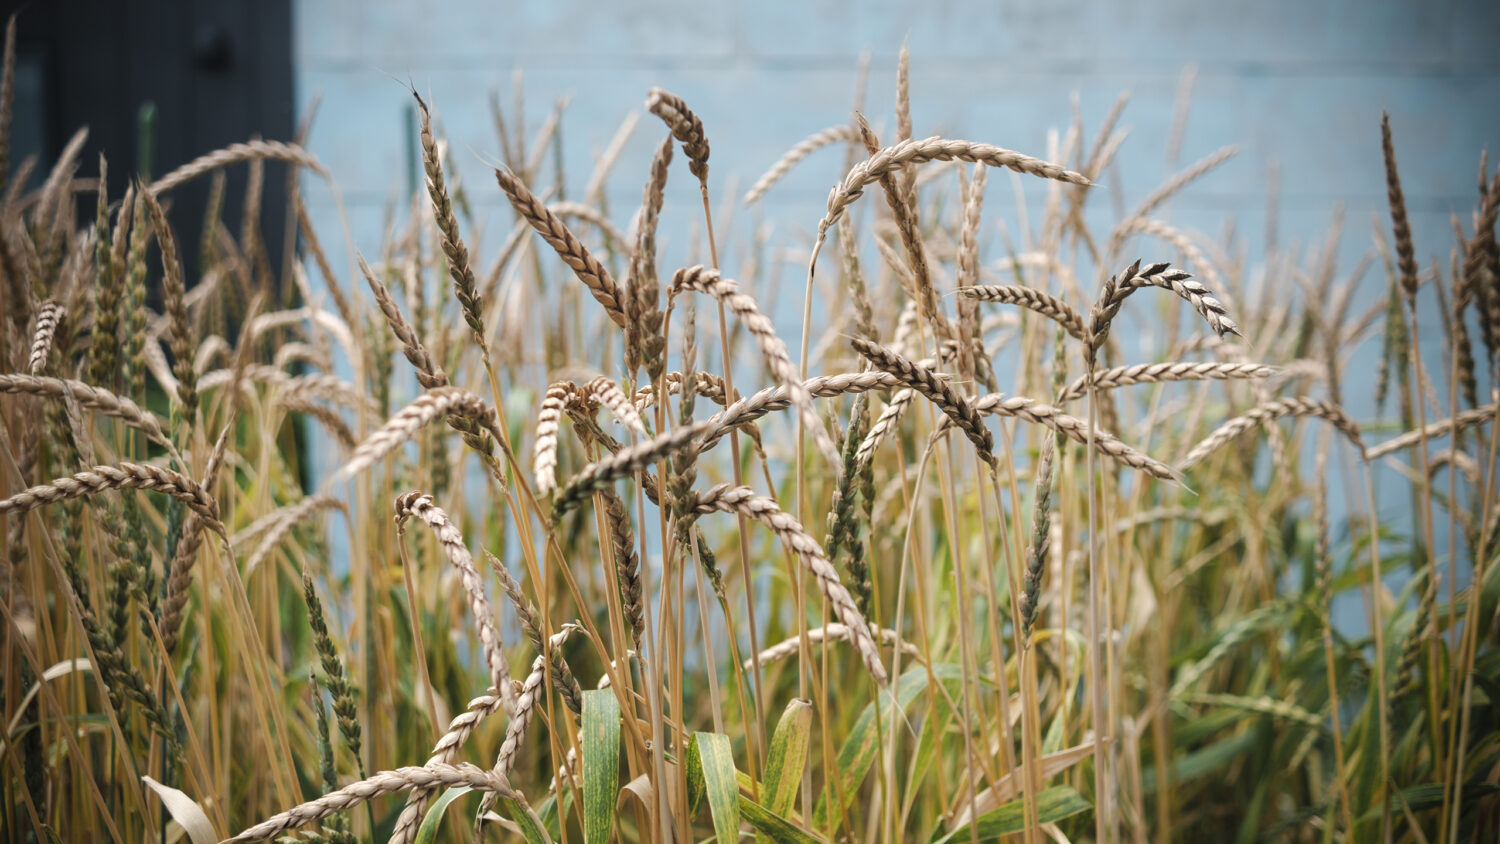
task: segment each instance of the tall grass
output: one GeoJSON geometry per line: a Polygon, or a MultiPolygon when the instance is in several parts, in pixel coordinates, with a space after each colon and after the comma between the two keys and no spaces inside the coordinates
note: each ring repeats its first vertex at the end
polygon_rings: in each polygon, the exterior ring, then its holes
{"type": "MultiPolygon", "coordinates": [[[[1188,167],[1107,229],[1088,208],[1119,147],[1118,108],[1092,135],[1076,122],[1037,156],[966,140],[913,138],[904,55],[894,136],[884,147],[862,115],[797,143],[744,198],[753,203],[825,145],[846,148],[809,260],[801,333],[779,334],[759,243],[729,234],[708,177],[717,103],[689,103],[658,89],[598,163],[582,196],[566,194],[550,121],[532,137],[497,100],[498,186],[517,214],[502,243],[481,242],[469,197],[496,189],[460,178],[427,103],[417,99],[425,189],[350,274],[333,268],[346,237],[316,230],[294,189],[295,256],[268,256],[254,221],[259,195],[224,196],[226,168],[280,166],[321,181],[328,171],[300,145],[257,141],[226,148],[112,199],[70,146],[34,192],[20,163],[0,205],[4,372],[0,384],[0,513],[4,517],[2,814],[6,840],[208,841],[299,834],[298,840],[761,840],[1478,841],[1500,831],[1495,467],[1499,177],[1482,168],[1475,214],[1459,221],[1449,266],[1417,264],[1388,124],[1384,131],[1391,210],[1371,265],[1338,271],[1338,233],[1309,253],[1214,240],[1164,221],[1171,196],[1233,155],[1229,149],[1188,167]],[[176,187],[194,178],[217,179],[196,267],[167,225],[176,187]],[[1041,219],[995,223],[990,167],[1015,172],[1012,190],[1046,199],[1041,219]],[[640,210],[606,208],[600,187],[615,166],[643,173],[640,210]],[[657,229],[702,233],[688,268],[658,264],[657,229]],[[1344,396],[1366,386],[1370,337],[1380,335],[1376,415],[1350,413],[1344,396]],[[1375,473],[1411,501],[1410,518],[1376,512],[1375,473]],[[652,162],[620,156],[632,129],[663,137],[652,162]],[[667,179],[696,180],[702,207],[663,204],[667,179]],[[219,212],[238,198],[253,223],[229,232],[219,212]],[[1363,622],[1333,609],[1363,603],[1363,622]]],[[[15,51],[9,40],[0,102],[8,102],[15,51]]]]}

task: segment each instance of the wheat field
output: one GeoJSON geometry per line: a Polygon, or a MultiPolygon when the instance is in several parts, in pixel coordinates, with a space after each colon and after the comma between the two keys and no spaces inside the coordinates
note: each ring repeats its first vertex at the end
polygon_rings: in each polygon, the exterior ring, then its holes
{"type": "Polygon", "coordinates": [[[391,214],[383,240],[362,254],[347,229],[316,230],[297,185],[333,181],[301,141],[247,140],[108,197],[105,159],[81,162],[82,132],[55,162],[9,162],[15,21],[0,81],[0,353],[4,839],[8,841],[721,841],[1495,841],[1500,834],[1500,690],[1496,369],[1500,340],[1500,178],[1480,156],[1475,200],[1447,243],[1414,244],[1395,154],[1420,156],[1419,133],[1370,114],[1370,138],[1384,143],[1389,210],[1360,266],[1336,264],[1342,230],[1297,235],[1309,247],[1259,250],[1168,223],[1171,198],[1236,154],[1229,147],[1183,169],[1104,227],[1090,206],[1122,143],[1123,97],[1099,127],[1067,124],[1030,155],[980,141],[914,135],[904,50],[891,119],[854,114],[797,142],[742,196],[710,191],[715,110],[657,89],[567,193],[553,143],[564,113],[525,137],[499,108],[495,167],[461,164],[414,90],[425,190],[391,214]],[[731,225],[795,167],[824,167],[832,185],[823,219],[783,221],[806,232],[804,285],[774,290],[761,233],[731,225]],[[290,254],[269,255],[258,226],[264,179],[289,177],[290,254]],[[485,243],[469,198],[484,193],[509,200],[508,235],[485,243]],[[602,185],[616,170],[640,174],[640,205],[609,208],[602,185]],[[199,178],[212,184],[206,209],[173,209],[174,189],[199,178]],[[177,241],[171,214],[203,215],[202,244],[177,241]],[[661,138],[650,161],[622,155],[631,130],[661,138]],[[1375,502],[1395,484],[1410,518],[1384,519],[1375,502]],[[665,232],[690,253],[682,267],[658,259],[665,232]],[[668,180],[692,184],[702,203],[667,203],[668,180]],[[1043,198],[1041,216],[1018,220],[1014,196],[1043,198]],[[239,232],[221,221],[228,203],[244,204],[239,232]],[[243,196],[226,189],[232,168],[249,171],[243,196]]]}

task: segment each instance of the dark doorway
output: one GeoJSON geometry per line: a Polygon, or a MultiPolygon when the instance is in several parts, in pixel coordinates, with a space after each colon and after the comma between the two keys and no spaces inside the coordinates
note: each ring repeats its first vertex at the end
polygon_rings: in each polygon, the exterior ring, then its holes
{"type": "MultiPolygon", "coordinates": [[[[2,17],[18,12],[17,90],[12,167],[36,153],[40,180],[79,126],[90,127],[79,175],[94,176],[101,150],[109,161],[109,193],[115,200],[142,168],[158,176],[200,155],[255,136],[290,141],[294,132],[290,0],[32,0],[25,2],[0,1],[2,17]],[[142,106],[154,106],[154,121],[142,121],[142,106]]],[[[172,193],[173,221],[189,267],[193,267],[209,185],[202,179],[172,193]]],[[[281,167],[267,166],[260,228],[273,261],[281,257],[285,223],[286,179],[281,167]]],[[[231,231],[238,231],[245,176],[244,165],[230,169],[224,218],[231,231]]]]}

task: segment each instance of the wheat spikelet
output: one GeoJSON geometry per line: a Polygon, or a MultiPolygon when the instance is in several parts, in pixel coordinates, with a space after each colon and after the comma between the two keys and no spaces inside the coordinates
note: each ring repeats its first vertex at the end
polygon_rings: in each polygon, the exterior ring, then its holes
{"type": "Polygon", "coordinates": [[[623,501],[614,491],[607,488],[601,492],[605,503],[605,515],[609,527],[622,602],[623,611],[630,628],[634,649],[640,653],[644,626],[644,601],[639,558],[629,518],[623,501]]]}
{"type": "Polygon", "coordinates": [[[1219,149],[1171,177],[1139,203],[1112,232],[1105,254],[1111,257],[1117,254],[1125,230],[1135,225],[1137,220],[1148,217],[1167,200],[1190,184],[1218,167],[1237,154],[1238,148],[1231,145],[1219,149]]]}
{"type": "Polygon", "coordinates": [[[813,259],[826,238],[827,231],[870,184],[877,182],[882,176],[930,161],[961,160],[1078,185],[1091,185],[1090,181],[1080,174],[1024,154],[991,145],[934,136],[923,140],[905,140],[880,150],[851,169],[839,185],[830,192],[826,214],[818,225],[819,233],[813,259]]]}
{"type": "Polygon", "coordinates": [[[665,339],[663,330],[664,314],[659,310],[660,284],[657,269],[656,233],[673,151],[673,136],[669,133],[659,146],[653,158],[636,221],[634,251],[630,259],[626,290],[626,356],[627,372],[633,374],[643,364],[653,380],[659,378],[664,366],[665,339]]]}
{"type": "Polygon", "coordinates": [[[533,448],[533,471],[537,494],[544,497],[549,495],[556,489],[556,473],[559,424],[563,410],[574,396],[575,388],[571,382],[557,382],[547,387],[536,422],[536,437],[533,448]]]}
{"type": "Polygon", "coordinates": [[[1083,376],[1068,385],[1058,398],[1060,404],[1080,398],[1087,395],[1090,384],[1099,389],[1110,389],[1137,384],[1186,381],[1247,379],[1261,379],[1270,377],[1281,372],[1277,368],[1253,362],[1203,362],[1177,361],[1151,364],[1138,364],[1116,367],[1095,373],[1093,377],[1083,376]]]}
{"type": "Polygon", "coordinates": [[[905,384],[933,402],[972,442],[985,462],[994,467],[993,438],[970,401],[962,397],[947,383],[937,377],[931,370],[879,345],[855,338],[850,342],[859,353],[877,367],[895,376],[905,384]]]}
{"type": "Polygon", "coordinates": [[[787,388],[789,397],[813,437],[815,444],[832,465],[838,465],[838,453],[812,406],[812,400],[789,356],[786,345],[776,334],[771,320],[762,313],[753,298],[740,292],[738,284],[732,280],[723,278],[719,272],[698,265],[678,271],[674,277],[671,290],[673,296],[688,291],[711,295],[737,316],[754,338],[773,376],[787,388]]]}
{"type": "Polygon", "coordinates": [[[598,402],[608,409],[617,422],[624,425],[642,437],[649,436],[634,403],[628,398],[617,384],[605,376],[598,376],[584,385],[583,390],[585,394],[598,402]]]}
{"type": "Polygon", "coordinates": [[[449,383],[446,374],[435,362],[417,337],[414,330],[401,313],[394,299],[385,284],[379,280],[361,256],[357,255],[358,265],[376,299],[376,303],[398,341],[402,343],[402,352],[416,370],[417,379],[423,388],[430,389],[445,386],[449,383]]]}
{"type": "Polygon", "coordinates": [[[89,496],[108,489],[144,489],[163,493],[181,501],[205,520],[206,525],[227,541],[227,533],[219,521],[217,503],[197,482],[174,471],[148,464],[123,462],[115,465],[100,465],[50,483],[32,487],[0,501],[0,515],[11,513],[20,514],[44,505],[89,496]]]}
{"type": "Polygon", "coordinates": [[[420,789],[435,789],[464,787],[514,798],[520,797],[504,776],[467,763],[456,765],[434,763],[426,766],[401,767],[393,771],[384,771],[286,811],[240,833],[228,841],[241,842],[264,840],[314,822],[381,796],[420,789]]]}
{"type": "Polygon", "coordinates": [[[852,631],[851,640],[861,654],[868,672],[878,685],[887,685],[887,678],[876,643],[862,614],[820,547],[796,519],[781,510],[773,499],[757,495],[747,487],[734,487],[726,484],[713,487],[694,496],[692,511],[702,515],[718,510],[738,514],[764,522],[798,558],[808,572],[817,582],[820,591],[828,601],[837,619],[852,631]]]}
{"type": "Polygon", "coordinates": [[[204,155],[176,169],[153,182],[147,189],[153,195],[160,196],[200,176],[240,162],[252,161],[277,160],[307,168],[324,179],[330,178],[328,171],[315,157],[299,146],[275,141],[253,140],[246,143],[238,143],[204,155]]]}
{"type": "Polygon", "coordinates": [[[1272,400],[1257,406],[1247,413],[1227,421],[1192,449],[1178,464],[1179,470],[1184,470],[1200,462],[1213,452],[1249,429],[1286,416],[1299,416],[1310,415],[1325,419],[1348,438],[1359,450],[1362,457],[1368,456],[1359,428],[1339,407],[1328,402],[1298,397],[1286,397],[1272,400]]]}
{"type": "Polygon", "coordinates": [[[456,297],[459,301],[463,317],[477,345],[487,351],[483,321],[483,302],[477,287],[467,248],[462,239],[445,180],[441,162],[431,127],[431,116],[427,105],[414,90],[420,117],[419,135],[427,190],[456,297]]]}
{"type": "MultiPolygon", "coordinates": [[[[791,392],[784,385],[763,389],[752,395],[735,401],[707,420],[708,431],[699,447],[700,453],[712,447],[733,428],[747,426],[768,413],[792,407],[791,392]]],[[[903,383],[898,377],[883,371],[876,370],[867,372],[814,376],[801,383],[810,396],[826,398],[875,390],[901,388],[903,383]]]]}
{"type": "Polygon", "coordinates": [[[1430,439],[1478,425],[1494,419],[1497,412],[1495,403],[1460,412],[1456,417],[1430,423],[1423,428],[1407,432],[1368,449],[1366,456],[1372,460],[1415,446],[1425,439],[1430,439]]]}
{"type": "Polygon", "coordinates": [[[1034,288],[1017,285],[986,285],[960,288],[959,295],[980,301],[1018,305],[1055,321],[1072,337],[1086,343],[1088,335],[1083,320],[1072,307],[1056,297],[1034,288]]]}
{"type": "Polygon", "coordinates": [[[630,475],[656,461],[673,456],[694,445],[708,428],[707,421],[687,426],[680,426],[653,439],[622,449],[610,456],[587,465],[558,491],[553,507],[554,520],[576,507],[588,496],[619,478],[630,475]]]}
{"type": "Polygon", "coordinates": [[[163,270],[163,303],[170,322],[169,332],[171,349],[174,358],[173,374],[177,381],[176,393],[188,428],[192,426],[197,406],[196,377],[193,368],[195,342],[187,314],[185,281],[175,238],[155,193],[147,191],[140,194],[159,245],[163,270]]]}
{"type": "MultiPolygon", "coordinates": [[[[721,406],[726,405],[726,387],[723,377],[709,373],[699,371],[693,373],[692,386],[697,396],[706,398],[721,406]]],[[[655,384],[643,384],[631,399],[638,414],[653,406],[656,400],[655,384]]],[[[683,373],[678,371],[663,374],[666,395],[675,395],[681,393],[684,378],[683,373]]],[[[780,388],[769,388],[775,390],[780,388]]]]}
{"type": "MultiPolygon", "coordinates": [[[[759,652],[758,658],[746,659],[742,664],[744,671],[752,671],[757,661],[762,667],[787,659],[799,652],[802,640],[800,636],[786,639],[759,652]]],[[[852,641],[856,635],[853,629],[841,623],[833,622],[821,626],[807,629],[806,634],[809,644],[820,644],[836,641],[852,641]]],[[[911,642],[901,640],[898,630],[880,628],[871,632],[878,637],[880,644],[889,646],[901,641],[900,649],[903,655],[923,659],[921,649],[911,642]]]]}
{"type": "Polygon", "coordinates": [[[495,169],[497,183],[506,194],[516,211],[550,245],[586,286],[616,324],[624,326],[627,320],[615,282],[607,269],[583,245],[568,227],[554,214],[510,171],[502,167],[495,169]]]}
{"type": "Polygon", "coordinates": [[[351,478],[382,458],[436,419],[443,416],[458,416],[474,422],[478,428],[492,436],[499,437],[491,409],[480,398],[471,392],[451,387],[437,387],[421,395],[364,440],[351,455],[347,463],[332,475],[325,488],[351,478]]]}
{"type": "MultiPolygon", "coordinates": [[[[508,777],[519,755],[520,746],[528,731],[541,698],[548,665],[546,654],[542,653],[534,659],[531,670],[517,695],[514,713],[511,718],[493,770],[494,774],[503,779],[508,777]]],[[[555,652],[560,649],[568,636],[576,627],[571,624],[564,624],[559,632],[548,638],[547,648],[555,652]]],[[[483,817],[493,804],[496,794],[492,793],[483,797],[478,816],[483,817]]]]}
{"type": "Polygon", "coordinates": [[[1029,643],[1038,613],[1043,569],[1050,553],[1051,525],[1051,502],[1057,441],[1055,436],[1043,436],[1034,482],[1035,497],[1033,504],[1032,533],[1025,551],[1022,595],[1017,597],[1021,614],[1025,640],[1029,643]]]}
{"type": "Polygon", "coordinates": [[[745,195],[743,202],[746,206],[752,205],[802,160],[817,150],[832,144],[856,140],[855,130],[848,123],[829,127],[814,133],[787,150],[754,184],[745,195]]]}
{"type": "Polygon", "coordinates": [[[53,345],[55,333],[65,314],[63,306],[54,299],[47,299],[38,309],[35,315],[35,327],[27,366],[27,370],[31,376],[40,376],[45,366],[47,357],[53,345]]]}
{"type": "Polygon", "coordinates": [[[231,539],[236,546],[263,532],[265,536],[247,560],[244,569],[246,576],[257,569],[264,559],[269,556],[288,534],[305,519],[320,511],[334,509],[347,511],[346,505],[340,499],[324,494],[305,496],[301,501],[275,510],[235,534],[231,539]]]}
{"type": "Polygon", "coordinates": [[[686,104],[682,99],[660,88],[652,88],[648,95],[646,108],[665,123],[679,142],[683,144],[684,153],[689,157],[689,171],[706,187],[710,149],[706,138],[702,121],[686,104]]]}
{"type": "MultiPolygon", "coordinates": [[[[906,256],[905,262],[897,260],[894,254],[880,239],[875,240],[887,261],[906,286],[918,313],[940,338],[949,339],[954,336],[953,328],[939,308],[931,277],[931,271],[920,229],[917,213],[914,188],[908,180],[897,180],[901,172],[886,171],[877,178],[886,199],[906,256]]],[[[879,152],[879,143],[862,115],[856,115],[861,138],[869,154],[873,156],[879,152]]]]}
{"type": "Polygon", "coordinates": [[[915,400],[917,392],[910,388],[905,388],[894,393],[886,407],[873,423],[861,443],[856,453],[856,464],[862,472],[871,466],[874,454],[884,440],[899,424],[906,411],[915,400]]]}
{"type": "Polygon", "coordinates": [[[451,564],[458,573],[461,583],[469,598],[471,610],[475,616],[481,646],[490,672],[492,684],[506,701],[507,711],[512,709],[509,668],[503,650],[503,641],[494,623],[493,612],[485,590],[483,580],[463,539],[461,532],[444,511],[435,504],[430,495],[412,490],[395,498],[396,521],[399,535],[404,532],[407,519],[415,517],[429,525],[451,564]]]}
{"type": "MultiPolygon", "coordinates": [[[[1024,397],[994,393],[973,400],[975,412],[1014,417],[1045,426],[1085,446],[1090,442],[1090,424],[1084,420],[1065,414],[1055,407],[1024,397]]],[[[1105,431],[1094,430],[1093,435],[1093,448],[1105,457],[1163,480],[1179,481],[1178,475],[1168,466],[1140,452],[1105,431]]]]}
{"type": "Polygon", "coordinates": [[[1411,230],[1396,162],[1388,114],[1383,112],[1381,122],[1381,137],[1388,197],[1401,287],[1410,308],[1414,307],[1419,281],[1411,230]]]}
{"type": "MultiPolygon", "coordinates": [[[[426,765],[452,764],[458,752],[472,733],[484,719],[502,710],[502,699],[497,694],[487,693],[470,700],[465,711],[451,720],[446,731],[435,744],[426,765]]],[[[410,844],[414,839],[423,819],[427,804],[438,789],[433,786],[412,789],[389,838],[389,844],[410,844]]]]}
{"type": "Polygon", "coordinates": [[[337,411],[299,396],[284,396],[277,401],[277,406],[288,412],[300,413],[312,417],[347,451],[355,448],[358,442],[353,431],[337,411]]]}
{"type": "Polygon", "coordinates": [[[175,449],[162,430],[163,422],[155,414],[143,409],[127,398],[80,381],[39,376],[0,374],[0,392],[41,395],[60,400],[70,397],[82,407],[117,419],[143,432],[150,441],[171,451],[175,449]]]}
{"type": "Polygon", "coordinates": [[[1228,315],[1226,306],[1213,296],[1208,289],[1181,270],[1174,270],[1164,262],[1141,267],[1138,262],[1118,278],[1116,290],[1112,296],[1102,300],[1106,309],[1112,309],[1117,313],[1120,303],[1134,291],[1143,287],[1152,286],[1171,291],[1190,304],[1220,337],[1231,335],[1240,336],[1237,324],[1228,315]]]}

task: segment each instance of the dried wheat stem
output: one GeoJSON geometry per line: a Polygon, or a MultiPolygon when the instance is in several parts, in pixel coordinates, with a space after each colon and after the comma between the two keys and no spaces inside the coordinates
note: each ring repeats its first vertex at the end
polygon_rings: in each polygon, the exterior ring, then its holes
{"type": "Polygon", "coordinates": [[[514,798],[520,797],[503,775],[466,763],[455,765],[435,763],[424,766],[410,766],[382,772],[284,812],[244,831],[230,840],[235,842],[264,840],[311,823],[380,796],[419,789],[434,789],[464,787],[514,798]]]}
{"type": "Polygon", "coordinates": [[[801,416],[819,449],[833,466],[839,465],[838,453],[812,406],[812,398],[803,384],[797,369],[790,360],[786,345],[776,334],[771,320],[762,313],[753,298],[740,292],[736,282],[723,278],[719,272],[699,265],[677,271],[674,277],[671,290],[673,296],[688,291],[711,295],[737,316],[755,339],[772,375],[787,388],[789,397],[801,416]]]}
{"type": "Polygon", "coordinates": [[[1182,471],[1196,464],[1241,434],[1252,428],[1286,416],[1316,416],[1329,422],[1358,448],[1362,458],[1368,456],[1358,425],[1337,406],[1328,402],[1300,397],[1285,397],[1266,402],[1223,424],[1197,445],[1177,465],[1182,471]]]}
{"type": "Polygon", "coordinates": [[[746,194],[743,201],[746,206],[753,204],[802,160],[814,152],[828,145],[856,140],[856,134],[852,126],[845,123],[823,129],[814,133],[787,150],[755,183],[746,194]]]}
{"type": "Polygon", "coordinates": [[[1057,322],[1072,337],[1082,342],[1087,342],[1087,332],[1082,318],[1071,306],[1054,296],[1033,288],[1017,285],[987,285],[960,288],[959,295],[980,301],[1019,305],[1057,322]]]}
{"type": "Polygon", "coordinates": [[[764,522],[798,558],[808,572],[815,580],[838,620],[852,630],[851,640],[862,655],[866,668],[877,684],[884,686],[888,680],[876,643],[865,620],[850,594],[840,581],[837,571],[827,559],[821,548],[796,519],[781,510],[772,498],[756,495],[750,488],[719,485],[693,496],[693,512],[704,514],[716,511],[739,514],[764,522]]]}
{"type": "Polygon", "coordinates": [[[217,503],[197,482],[177,472],[149,464],[123,462],[115,465],[101,465],[45,484],[32,487],[0,501],[0,516],[11,513],[20,514],[44,505],[91,495],[109,489],[133,488],[160,492],[179,500],[203,518],[207,526],[227,541],[227,534],[219,520],[217,503]]]}
{"type": "Polygon", "coordinates": [[[556,252],[586,286],[616,324],[624,326],[627,320],[615,282],[607,269],[583,245],[570,229],[553,213],[509,170],[503,167],[495,169],[497,183],[506,194],[518,214],[528,222],[556,252]]]}
{"type": "Polygon", "coordinates": [[[461,583],[469,598],[471,610],[475,616],[478,634],[494,687],[499,690],[508,711],[512,710],[509,668],[503,650],[503,641],[494,621],[493,611],[485,590],[483,580],[463,539],[461,532],[444,511],[435,504],[430,495],[413,491],[398,496],[394,502],[399,533],[409,518],[415,517],[429,525],[451,564],[458,573],[461,583]]]}
{"type": "MultiPolygon", "coordinates": [[[[1270,377],[1281,372],[1277,368],[1253,362],[1201,362],[1178,361],[1150,364],[1137,364],[1117,367],[1095,373],[1092,379],[1093,387],[1108,389],[1145,383],[1212,380],[1257,379],[1270,377]]],[[[1082,376],[1070,384],[1057,399],[1060,404],[1080,398],[1087,394],[1090,383],[1089,376],[1082,376]]]]}

